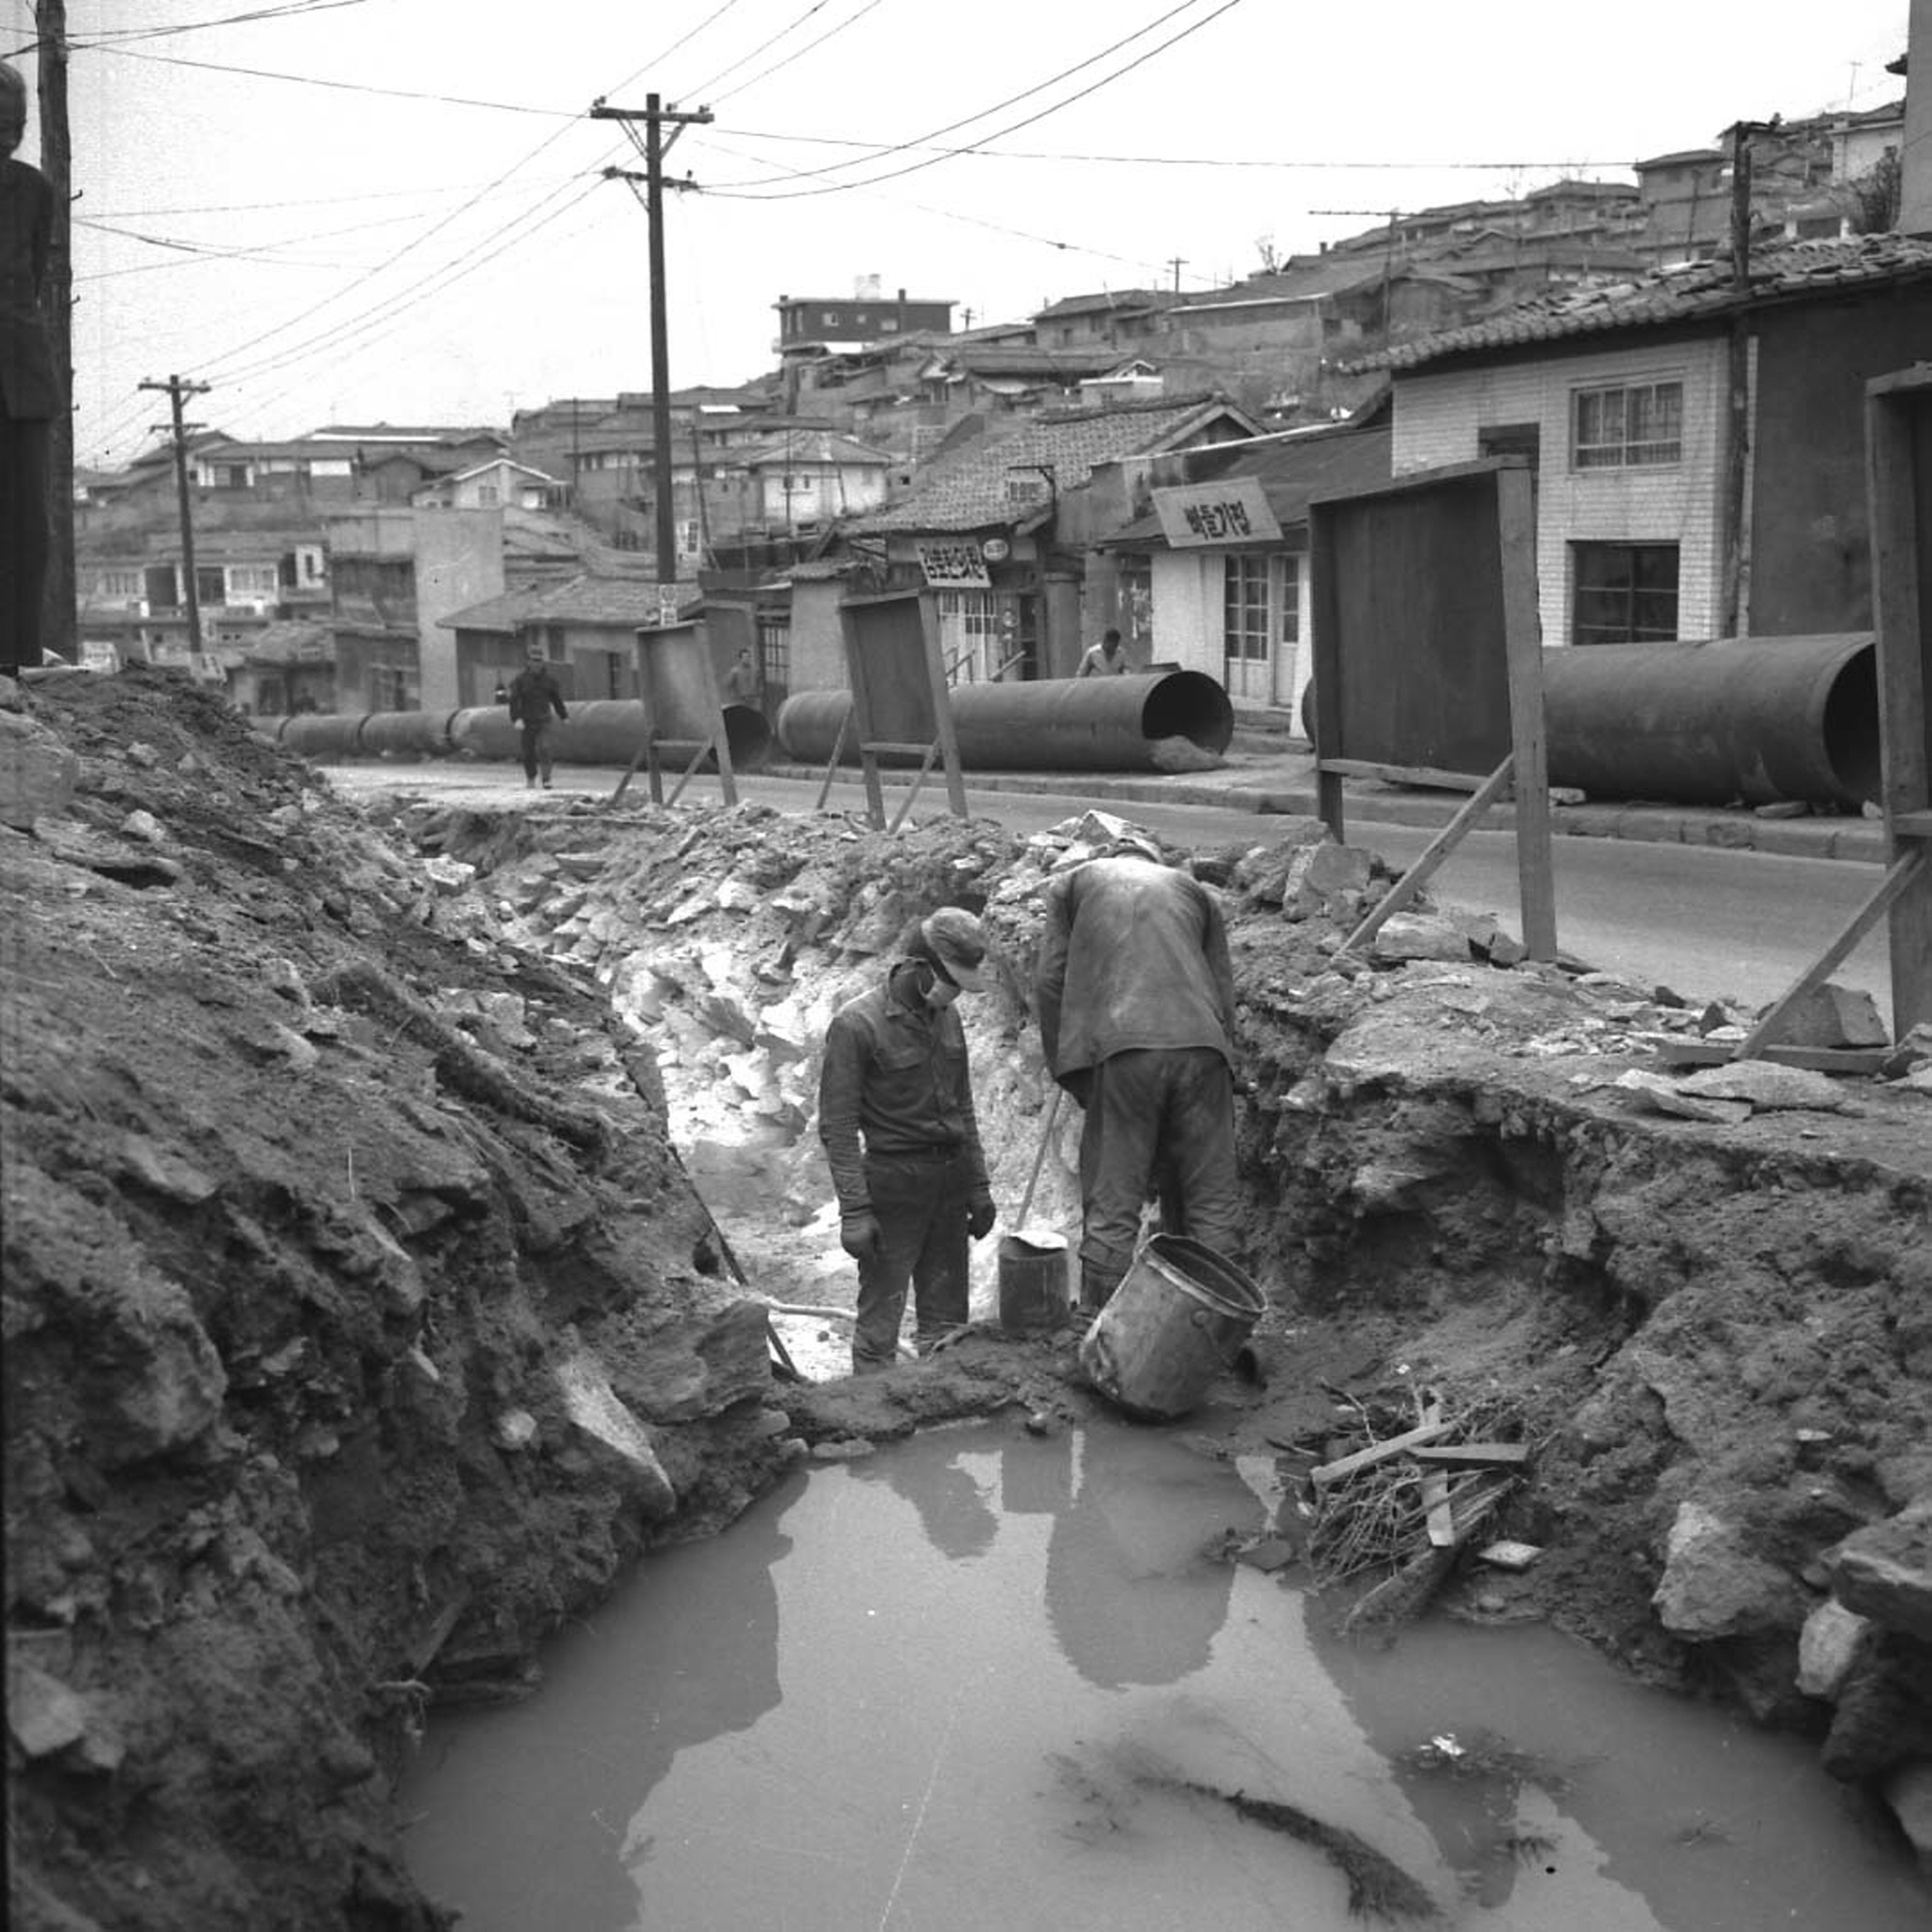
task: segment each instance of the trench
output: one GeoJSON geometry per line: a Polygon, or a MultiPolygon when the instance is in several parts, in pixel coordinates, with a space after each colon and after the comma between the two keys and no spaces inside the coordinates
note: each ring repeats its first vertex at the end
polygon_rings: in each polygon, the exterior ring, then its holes
{"type": "Polygon", "coordinates": [[[1265,1521],[1277,1499],[1268,1460],[1217,1463],[1165,1432],[1104,1422],[1038,1436],[1004,1420],[928,1432],[868,1459],[795,1472],[722,1538],[667,1551],[544,1652],[545,1689],[527,1704],[439,1718],[396,1796],[412,1873],[473,1932],[646,1925],[847,1932],[858,1926],[968,1932],[992,1924],[1340,1928],[1352,1925],[1350,1873],[1391,1867],[1417,1889],[1383,1892],[1389,1918],[1454,1926],[1604,1932],[1891,1932],[1924,1911],[1924,1893],[1806,1747],[1716,1710],[1635,1686],[1583,1646],[1545,1629],[1427,1624],[1385,1650],[1342,1640],[1308,1593],[1220,1554],[1219,1540],[1265,1521]],[[1326,1828],[1319,1844],[1235,1807],[1236,1793],[1326,1828]]]}

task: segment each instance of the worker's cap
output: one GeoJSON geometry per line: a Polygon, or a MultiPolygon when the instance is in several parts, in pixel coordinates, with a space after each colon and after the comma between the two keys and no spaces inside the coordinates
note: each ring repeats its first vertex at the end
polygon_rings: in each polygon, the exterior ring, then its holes
{"type": "Polygon", "coordinates": [[[921,923],[920,933],[946,976],[964,991],[983,991],[982,966],[988,950],[981,923],[976,916],[958,907],[944,907],[931,914],[921,923]]]}

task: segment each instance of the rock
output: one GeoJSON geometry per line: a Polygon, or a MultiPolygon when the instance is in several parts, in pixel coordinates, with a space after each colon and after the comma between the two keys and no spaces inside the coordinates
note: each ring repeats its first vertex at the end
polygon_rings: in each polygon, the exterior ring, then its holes
{"type": "Polygon", "coordinates": [[[160,762],[160,754],[155,748],[142,741],[136,741],[127,747],[125,755],[129,762],[143,769],[153,769],[160,762]]]}
{"type": "Polygon", "coordinates": [[[498,1447],[510,1453],[526,1449],[537,1437],[539,1424],[526,1409],[513,1408],[498,1414],[492,1426],[492,1437],[498,1447]]]}
{"type": "Polygon", "coordinates": [[[28,1758],[45,1757],[66,1748],[85,1736],[89,1725],[87,1699],[55,1677],[29,1662],[9,1661],[7,1689],[7,1720],[9,1729],[28,1758]]]}
{"type": "Polygon", "coordinates": [[[162,829],[154,814],[144,810],[136,810],[129,812],[118,827],[122,836],[152,844],[159,842],[163,837],[162,829]]]}
{"type": "Polygon", "coordinates": [[[78,756],[50,729],[18,712],[0,711],[0,822],[22,832],[32,828],[37,817],[58,818],[71,806],[81,775],[78,756]]]}
{"type": "Polygon", "coordinates": [[[1828,1700],[1834,1699],[1852,1665],[1861,1641],[1873,1627],[1869,1620],[1848,1609],[1833,1599],[1814,1607],[1800,1635],[1797,1685],[1804,1695],[1828,1700]]]}
{"type": "Polygon", "coordinates": [[[1916,1854],[1922,1873],[1932,1879],[1932,1760],[1920,1759],[1898,1769],[1887,1779],[1883,1794],[1916,1854]]]}
{"type": "Polygon", "coordinates": [[[1910,1029],[1881,1064],[1880,1073],[1886,1079],[1900,1079],[1932,1064],[1932,1023],[1920,1022],[1910,1029]]]}
{"type": "Polygon", "coordinates": [[[1779,1044],[1826,1048],[1878,1046],[1889,1044],[1889,1029],[1880,1014],[1873,995],[1861,989],[1830,982],[1811,989],[1783,1012],[1775,1037],[1779,1044]]]}
{"type": "Polygon", "coordinates": [[[1740,1529],[1704,1505],[1689,1500],[1680,1505],[1668,1536],[1664,1573],[1651,1600],[1665,1629],[1691,1641],[1703,1641],[1798,1624],[1803,1603],[1796,1584],[1780,1568],[1751,1554],[1740,1529]]]}
{"type": "Polygon", "coordinates": [[[1679,1118],[1719,1123],[1732,1123],[1748,1118],[1752,1110],[1749,1101],[1708,1098],[1682,1092],[1674,1080],[1638,1068],[1629,1068],[1609,1084],[1632,1096],[1642,1106],[1679,1118]]]}
{"type": "Polygon", "coordinates": [[[1437,960],[1467,964],[1471,957],[1470,942],[1462,926],[1440,915],[1401,912],[1392,916],[1374,935],[1373,955],[1379,960],[1437,960]]]}
{"type": "Polygon", "coordinates": [[[1759,1111],[1791,1110],[1851,1111],[1846,1097],[1828,1076],[1808,1069],[1747,1059],[1701,1068],[1678,1081],[1678,1092],[1712,1098],[1747,1100],[1759,1111]]]}
{"type": "Polygon", "coordinates": [[[130,1132],[123,1136],[119,1151],[120,1170],[150,1190],[191,1206],[207,1201],[217,1191],[218,1183],[178,1153],[161,1148],[145,1136],[130,1132]]]}
{"type": "Polygon", "coordinates": [[[453,893],[463,890],[472,882],[477,871],[474,866],[437,854],[423,860],[423,870],[432,883],[441,891],[453,893]]]}
{"type": "Polygon", "coordinates": [[[1924,1641],[1932,1641],[1932,1496],[1925,1496],[1888,1520],[1854,1532],[1825,1557],[1837,1597],[1848,1609],[1924,1641]]]}
{"type": "Polygon", "coordinates": [[[657,1519],[668,1515],[676,1508],[676,1492],[656,1453],[649,1432],[614,1391],[602,1362],[587,1350],[582,1350],[559,1365],[554,1373],[569,1416],[579,1429],[615,1455],[629,1474],[646,1514],[657,1519]]]}

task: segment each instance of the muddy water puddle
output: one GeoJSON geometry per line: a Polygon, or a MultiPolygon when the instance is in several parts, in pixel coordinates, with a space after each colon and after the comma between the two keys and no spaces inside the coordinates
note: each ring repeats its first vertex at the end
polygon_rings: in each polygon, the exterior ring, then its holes
{"type": "Polygon", "coordinates": [[[1240,1475],[1153,1431],[1099,1427],[1041,1439],[1003,1423],[938,1432],[863,1461],[795,1474],[722,1539],[659,1554],[611,1602],[546,1651],[544,1690],[526,1705],[438,1719],[398,1796],[412,1868],[475,1932],[977,1932],[987,1926],[1328,1931],[1364,1923],[1350,1906],[1382,1909],[1385,1922],[1536,1932],[1891,1932],[1927,1922],[1928,1893],[1805,1746],[1627,1683],[1585,1649],[1544,1630],[1428,1625],[1379,1652],[1326,1636],[1313,1603],[1277,1579],[1206,1554],[1225,1530],[1259,1528],[1264,1505],[1240,1475]]]}

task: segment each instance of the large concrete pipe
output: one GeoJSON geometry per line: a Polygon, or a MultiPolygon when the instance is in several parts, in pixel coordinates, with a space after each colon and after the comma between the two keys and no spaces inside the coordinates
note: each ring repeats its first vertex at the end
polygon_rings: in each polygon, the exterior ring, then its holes
{"type": "Polygon", "coordinates": [[[369,714],[311,713],[291,716],[278,737],[283,749],[307,759],[322,760],[356,756],[361,729],[369,714]]]}
{"type": "MultiPolygon", "coordinates": [[[[962,766],[974,770],[1127,771],[1196,769],[1224,753],[1235,731],[1233,709],[1223,686],[1205,673],[1181,670],[1109,677],[964,684],[952,690],[950,707],[962,766]]],[[[814,764],[828,761],[851,708],[851,694],[839,688],[800,693],[785,700],[778,719],[780,743],[792,758],[814,764]]],[[[856,765],[859,755],[848,734],[841,761],[856,765]]],[[[881,763],[917,765],[915,756],[885,754],[881,763]]]]}
{"type": "Polygon", "coordinates": [[[1545,652],[1543,668],[1549,781],[1601,797],[1719,805],[1741,799],[1748,805],[1800,801],[1857,807],[1879,796],[1881,778],[1875,650],[1869,633],[1724,639],[1693,644],[1661,643],[1577,646],[1545,652]]]}
{"type": "MultiPolygon", "coordinates": [[[[570,702],[568,720],[553,721],[548,748],[554,762],[572,765],[627,766],[641,743],[644,715],[641,702],[632,699],[592,699],[570,702]]],[[[520,758],[521,730],[501,705],[462,710],[451,721],[451,735],[458,746],[484,759],[514,761],[520,758]]],[[[769,761],[773,734],[761,712],[752,706],[725,705],[723,712],[726,740],[735,771],[756,770],[769,761]]],[[[681,763],[691,754],[670,749],[662,755],[681,763]]],[[[695,749],[695,736],[682,741],[695,749]]]]}
{"type": "Polygon", "coordinates": [[[450,709],[375,713],[365,717],[355,748],[363,755],[393,754],[417,758],[445,755],[455,750],[450,728],[458,713],[450,709]]]}
{"type": "MultiPolygon", "coordinates": [[[[1806,802],[1856,807],[1879,796],[1881,774],[1875,652],[1869,633],[1572,647],[1545,651],[1543,672],[1549,781],[1600,798],[1699,804],[1806,802]]],[[[1299,707],[1303,733],[1316,743],[1318,692],[1310,679],[1299,707]]]]}

